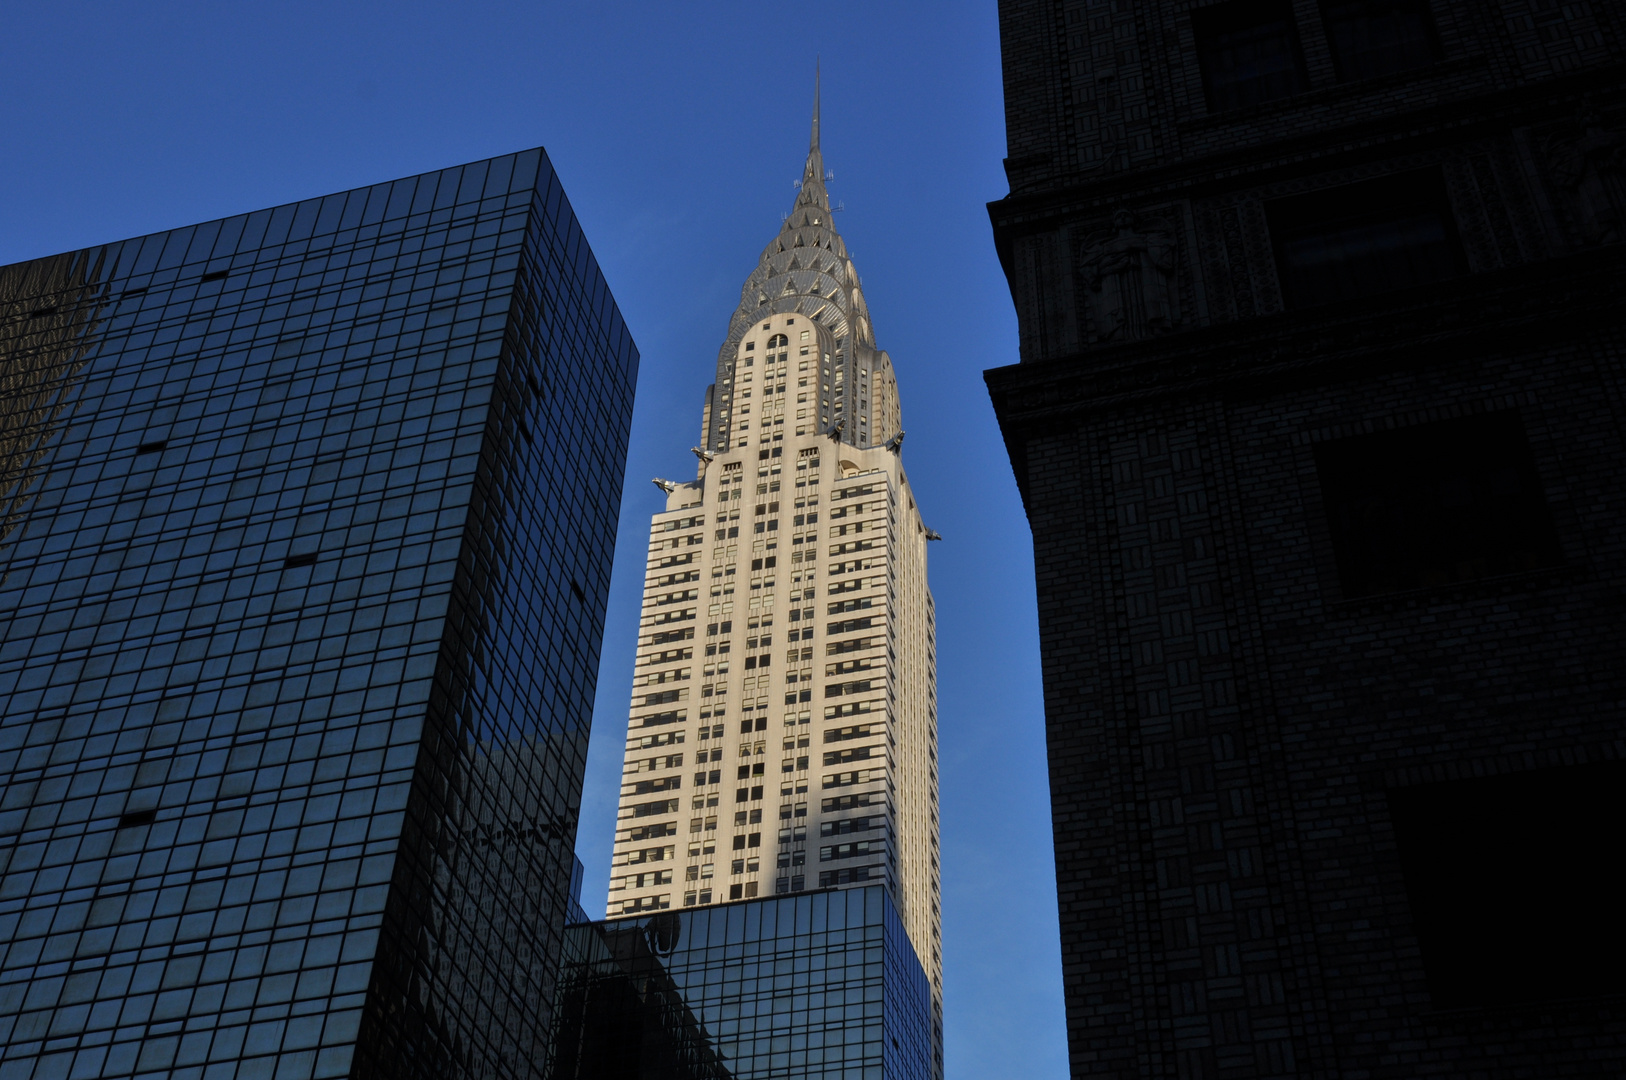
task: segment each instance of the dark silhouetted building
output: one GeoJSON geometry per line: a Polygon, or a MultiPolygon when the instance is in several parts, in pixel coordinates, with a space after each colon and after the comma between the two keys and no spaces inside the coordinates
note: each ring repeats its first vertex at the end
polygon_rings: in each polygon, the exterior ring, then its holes
{"type": "Polygon", "coordinates": [[[546,155],[532,151],[0,269],[0,919],[0,1072],[9,1080],[145,1076],[195,1080],[298,1080],[316,1077],[536,1077],[546,1065],[564,925],[571,916],[574,837],[638,356],[546,155]]]}
{"type": "Polygon", "coordinates": [[[554,1080],[926,1080],[941,1075],[936,1062],[932,987],[884,883],[685,909],[572,926],[566,932],[554,1080]]]}
{"type": "Polygon", "coordinates": [[[1210,3],[1004,0],[1000,6],[1011,192],[989,209],[1020,323],[1020,363],[986,375],[1034,536],[1070,1050],[1073,1075],[1203,1077],[1613,1076],[1626,1069],[1626,943],[1609,880],[1622,850],[1626,583],[1622,289],[1626,250],[1626,8],[1587,0],[1343,0],[1210,3]]]}

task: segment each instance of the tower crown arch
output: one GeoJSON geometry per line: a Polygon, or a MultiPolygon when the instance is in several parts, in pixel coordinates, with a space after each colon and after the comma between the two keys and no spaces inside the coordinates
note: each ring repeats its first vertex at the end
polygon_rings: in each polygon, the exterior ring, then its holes
{"type": "Polygon", "coordinates": [[[733,357],[736,374],[742,366],[754,366],[767,362],[792,362],[792,370],[809,370],[821,362],[827,363],[834,357],[839,341],[831,327],[801,313],[782,313],[765,314],[760,321],[744,331],[734,349],[733,357]],[[808,368],[799,368],[797,361],[811,361],[808,368]]]}
{"type": "Polygon", "coordinates": [[[896,426],[895,394],[885,389],[886,407],[876,409],[869,389],[857,399],[851,392],[858,378],[870,379],[876,371],[885,368],[884,386],[892,387],[889,363],[876,347],[872,324],[854,263],[833,222],[819,139],[818,107],[815,101],[810,147],[797,195],[777,235],[762,249],[758,264],[743,284],[739,302],[716,360],[715,389],[707,421],[706,448],[715,452],[737,441],[750,406],[743,392],[743,377],[737,368],[748,357],[760,356],[766,342],[761,328],[787,317],[807,322],[791,338],[793,359],[816,359],[823,395],[814,394],[812,402],[799,402],[826,430],[851,413],[853,422],[841,425],[837,435],[842,441],[868,446],[883,429],[889,438],[896,426]],[[821,384],[838,378],[845,393],[838,402],[821,384]],[[805,357],[800,353],[802,329],[817,346],[805,357]],[[884,423],[870,423],[870,414],[889,417],[884,423]]]}

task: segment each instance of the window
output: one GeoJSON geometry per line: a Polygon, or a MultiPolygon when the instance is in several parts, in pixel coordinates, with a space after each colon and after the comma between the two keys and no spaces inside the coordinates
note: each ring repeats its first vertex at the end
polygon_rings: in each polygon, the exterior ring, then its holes
{"type": "Polygon", "coordinates": [[[1446,279],[1464,273],[1465,265],[1439,170],[1430,168],[1267,202],[1266,211],[1287,306],[1300,307],[1371,295],[1446,279]]]}
{"type": "Polygon", "coordinates": [[[821,804],[821,812],[826,813],[838,812],[860,807],[874,805],[884,805],[881,796],[868,793],[852,795],[847,795],[824,799],[821,804]]]}
{"type": "MultiPolygon", "coordinates": [[[[826,752],[823,756],[823,765],[830,766],[861,760],[867,760],[872,757],[871,749],[880,749],[866,746],[838,751],[826,752]]],[[[880,757],[879,752],[873,756],[880,757]]]]}
{"type": "Polygon", "coordinates": [[[630,914],[645,910],[660,910],[670,906],[670,898],[668,894],[657,896],[647,896],[625,901],[621,912],[630,914]]]}
{"type": "Polygon", "coordinates": [[[1327,442],[1315,447],[1315,458],[1344,596],[1350,598],[1476,579],[1559,564],[1562,556],[1522,426],[1515,413],[1501,412],[1327,442]]]}
{"type": "Polygon", "coordinates": [[[864,867],[858,867],[836,871],[821,872],[819,878],[819,884],[821,888],[852,882],[859,882],[871,880],[871,869],[878,870],[880,868],[864,867]]]}
{"type": "MultiPolygon", "coordinates": [[[[637,841],[665,836],[675,835],[677,831],[677,823],[660,823],[652,825],[638,827],[631,830],[629,836],[630,840],[637,841]]],[[[698,818],[695,825],[695,831],[698,831],[698,818]]]]}
{"type": "Polygon", "coordinates": [[[820,835],[824,837],[874,831],[883,827],[882,820],[879,816],[872,816],[838,820],[822,823],[820,829],[820,835]]]}
{"type": "Polygon", "coordinates": [[[1305,89],[1306,81],[1290,5],[1283,0],[1237,0],[1200,9],[1194,13],[1194,30],[1209,112],[1222,112],[1290,96],[1305,89]]]}
{"type": "Polygon", "coordinates": [[[1439,60],[1438,45],[1426,0],[1327,0],[1323,7],[1323,17],[1339,80],[1355,81],[1429,65],[1439,60]]]}
{"type": "Polygon", "coordinates": [[[1620,993],[1626,986],[1626,924],[1618,918],[1617,853],[1626,822],[1626,763],[1608,762],[1393,789],[1387,794],[1402,870],[1431,996],[1439,1008],[1620,993]]]}

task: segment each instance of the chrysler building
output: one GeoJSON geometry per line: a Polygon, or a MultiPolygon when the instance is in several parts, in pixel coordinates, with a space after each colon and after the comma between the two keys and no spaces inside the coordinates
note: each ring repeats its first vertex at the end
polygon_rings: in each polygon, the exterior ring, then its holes
{"type": "Polygon", "coordinates": [[[667,493],[667,509],[653,517],[608,905],[610,916],[884,882],[935,989],[941,972],[934,611],[927,580],[927,542],[937,536],[924,526],[901,461],[903,434],[896,381],[889,355],[878,348],[857,273],[832,218],[820,145],[816,94],[810,148],[794,206],[745,283],[703,401],[698,478],[688,483],[657,482],[667,493]]]}

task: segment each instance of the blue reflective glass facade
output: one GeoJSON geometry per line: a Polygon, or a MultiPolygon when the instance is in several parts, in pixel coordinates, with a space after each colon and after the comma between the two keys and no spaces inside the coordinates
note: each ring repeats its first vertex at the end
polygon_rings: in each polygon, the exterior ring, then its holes
{"type": "Polygon", "coordinates": [[[884,887],[875,885],[583,924],[568,928],[560,994],[555,1080],[753,1080],[791,1077],[824,1080],[933,1080],[931,987],[884,887]]]}
{"type": "Polygon", "coordinates": [[[0,269],[0,1006],[0,1076],[7,1080],[107,1077],[232,1078],[534,1076],[545,1066],[563,929],[572,907],[573,844],[638,354],[545,154],[533,151],[0,269]]]}

